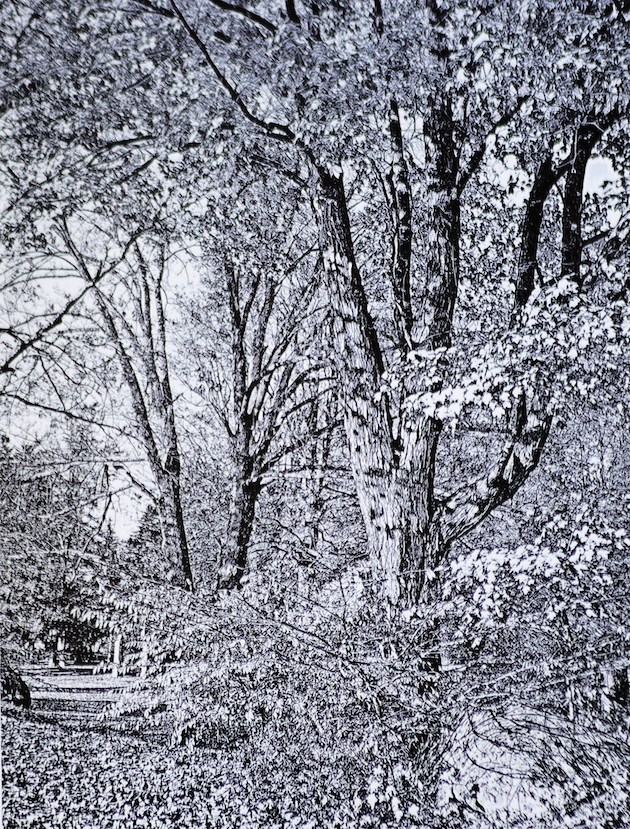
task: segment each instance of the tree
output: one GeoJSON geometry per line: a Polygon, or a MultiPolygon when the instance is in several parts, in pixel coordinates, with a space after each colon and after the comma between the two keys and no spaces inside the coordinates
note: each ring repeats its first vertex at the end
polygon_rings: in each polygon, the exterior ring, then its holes
{"type": "MultiPolygon", "coordinates": [[[[15,248],[66,262],[78,289],[40,320],[6,326],[13,347],[41,332],[4,379],[66,377],[42,387],[40,402],[84,417],[98,388],[76,389],[104,367],[111,400],[128,387],[141,413],[120,440],[150,432],[160,466],[148,488],[158,502],[171,434],[156,345],[157,284],[177,273],[176,246],[192,273],[204,271],[200,295],[177,319],[181,347],[160,349],[170,373],[177,367],[195,394],[200,438],[193,444],[178,400],[177,444],[190,476],[208,478],[195,496],[195,536],[224,525],[223,585],[244,587],[209,598],[125,575],[123,561],[82,619],[102,617],[128,635],[142,670],[151,659],[158,678],[136,698],[139,709],[174,720],[174,741],[206,740],[222,774],[208,776],[207,811],[229,823],[237,802],[246,822],[308,821],[338,825],[455,825],[545,823],[612,827],[627,818],[628,558],[627,462],[628,360],[628,4],[600,2],[486,2],[211,0],[25,0],[14,22],[13,79],[37,79],[5,109],[3,157],[18,175],[5,175],[15,248]],[[314,551],[341,548],[323,584],[295,590],[295,565],[308,566],[314,551]],[[49,333],[45,325],[89,284],[90,288],[49,333]],[[332,502],[350,467],[355,491],[332,502]],[[249,582],[241,577],[256,564],[261,574],[249,582]],[[603,167],[609,184],[593,181],[603,167]]],[[[152,506],[126,551],[152,554],[160,515],[152,506]]]]}
{"type": "Polygon", "coordinates": [[[519,489],[537,465],[551,426],[548,373],[530,370],[528,382],[513,380],[504,446],[488,469],[469,483],[439,497],[435,492],[436,464],[444,419],[411,405],[416,394],[443,398],[453,363],[454,334],[466,341],[455,315],[462,279],[461,240],[481,230],[474,220],[462,225],[462,207],[477,209],[492,166],[511,153],[528,161],[538,158],[538,169],[520,230],[515,309],[526,303],[538,261],[540,221],[552,187],[565,174],[560,275],[581,286],[581,192],[588,157],[608,128],[627,116],[622,66],[610,64],[608,56],[627,54],[627,32],[616,6],[572,4],[559,15],[541,3],[530,13],[511,6],[457,9],[431,0],[424,5],[356,2],[342,8],[336,5],[258,3],[251,7],[216,4],[162,4],[141,0],[127,5],[131,15],[139,6],[148,27],[151,13],[171,22],[197,49],[205,70],[231,101],[245,131],[257,133],[266,143],[266,151],[281,168],[301,171],[318,226],[328,294],[334,311],[334,360],[344,412],[351,463],[369,540],[373,567],[390,602],[415,603],[452,546],[519,489]],[[350,194],[362,206],[371,199],[384,228],[361,263],[358,251],[361,221],[348,208],[350,194]],[[605,37],[609,49],[590,68],[584,64],[583,33],[605,37]],[[430,386],[423,388],[406,368],[415,362],[423,365],[417,375],[434,373],[430,386]],[[560,140],[569,145],[564,159],[554,163],[550,154],[560,140]],[[374,289],[385,298],[383,314],[374,313],[374,289]],[[396,377],[396,389],[383,384],[386,372],[396,377]],[[535,52],[544,48],[544,62],[535,52]]]}
{"type": "MultiPolygon", "coordinates": [[[[181,460],[169,366],[164,298],[165,281],[170,253],[168,238],[163,228],[153,232],[132,234],[116,264],[114,277],[108,285],[100,284],[102,271],[109,270],[107,260],[95,261],[94,250],[86,252],[80,248],[71,229],[71,221],[64,215],[58,227],[59,236],[65,247],[59,254],[69,259],[87,286],[92,288],[92,295],[104,334],[116,353],[124,385],[130,398],[136,436],[143,448],[157,489],[155,500],[160,521],[163,554],[168,578],[192,591],[193,579],[181,498],[181,460]]],[[[110,239],[106,239],[105,257],[108,243],[116,242],[116,233],[112,230],[110,239]]],[[[101,221],[93,231],[93,236],[103,227],[101,221]]]]}
{"type": "Polygon", "coordinates": [[[15,447],[3,436],[0,457],[2,484],[0,491],[0,542],[4,575],[1,596],[1,618],[3,647],[20,662],[25,656],[32,658],[44,647],[56,658],[59,644],[63,642],[63,650],[78,658],[92,657],[91,647],[102,635],[96,627],[78,622],[72,612],[93,597],[94,587],[90,577],[95,573],[103,577],[115,557],[115,544],[108,532],[107,515],[112,496],[108,478],[108,464],[99,459],[94,439],[85,425],[69,421],[60,428],[49,430],[46,447],[34,445],[15,447]]]}
{"type": "Polygon", "coordinates": [[[319,434],[300,435],[293,424],[311,398],[303,392],[311,380],[322,375],[322,364],[315,356],[308,337],[320,315],[316,255],[311,233],[304,229],[294,188],[265,176],[258,183],[247,165],[240,172],[240,196],[238,202],[227,206],[217,203],[212,236],[204,239],[199,230],[207,270],[201,304],[194,304],[195,366],[192,379],[212,405],[216,419],[229,438],[230,452],[231,501],[218,582],[220,589],[229,589],[239,585],[248,565],[248,552],[258,500],[266,481],[282,459],[319,434]],[[276,211],[275,228],[265,228],[266,246],[260,249],[260,229],[272,210],[276,211]]]}
{"type": "Polygon", "coordinates": [[[5,298],[4,354],[0,372],[3,376],[3,401],[61,415],[70,420],[98,425],[121,441],[126,432],[145,452],[157,492],[147,492],[156,501],[161,522],[164,569],[177,584],[191,588],[193,581],[181,500],[181,463],[169,369],[164,291],[170,251],[167,231],[150,225],[149,217],[128,232],[120,230],[121,220],[132,221],[119,192],[118,211],[94,204],[72,211],[66,206],[53,205],[39,218],[37,239],[24,238],[7,259],[2,288],[5,298]],[[130,431],[121,407],[120,371],[125,396],[129,397],[133,426],[130,431]]]}
{"type": "MultiPolygon", "coordinates": [[[[335,316],[333,360],[343,406],[351,464],[369,541],[374,574],[391,602],[415,603],[455,543],[516,492],[537,465],[550,428],[550,372],[523,347],[518,328],[534,299],[535,273],[544,274],[543,289],[556,281],[553,250],[558,250],[558,284],[582,285],[582,190],[587,163],[594,150],[614,130],[625,130],[627,100],[623,80],[627,33],[616,5],[571,4],[562,15],[540,2],[534,11],[511,6],[453,9],[442,3],[384,5],[375,3],[285,5],[271,2],[242,6],[129,0],[122,15],[106,7],[90,18],[91,5],[78,3],[75,10],[112,60],[109,68],[89,69],[82,37],[62,8],[51,12],[55,26],[69,34],[57,64],[76,80],[89,77],[101,107],[115,89],[157,129],[137,133],[118,106],[115,129],[81,109],[74,134],[63,145],[48,98],[45,123],[47,145],[71,154],[87,147],[102,160],[125,147],[124,180],[133,181],[143,166],[158,160],[163,176],[177,175],[180,188],[192,182],[180,158],[203,174],[193,191],[199,196],[221,168],[225,184],[242,159],[297,184],[318,231],[327,292],[335,316]],[[484,347],[494,338],[502,347],[490,358],[499,364],[505,405],[490,406],[508,415],[496,461],[466,484],[443,480],[439,457],[449,442],[442,425],[461,407],[494,399],[497,376],[475,397],[466,378],[476,352],[488,360],[484,347]],[[484,200],[506,192],[492,170],[509,163],[523,168],[506,186],[523,190],[524,177],[533,173],[530,197],[521,222],[498,206],[491,219],[506,241],[502,259],[512,263],[515,292],[512,307],[487,296],[495,277],[485,266],[476,274],[461,265],[480,261],[474,248],[484,243],[484,200]],[[186,104],[178,109],[156,73],[153,38],[160,40],[160,72],[169,71],[186,104]],[[585,62],[584,34],[605,39],[607,47],[592,65],[585,62]],[[485,339],[466,329],[491,308],[504,325],[486,324],[485,339]],[[126,50],[133,42],[152,67],[148,77],[126,50]],[[178,114],[172,130],[155,115],[158,105],[178,114]],[[477,302],[463,302],[461,285],[477,281],[477,302]],[[165,147],[181,152],[179,163],[171,161],[165,147]],[[553,191],[564,179],[562,206],[553,191]],[[70,53],[77,55],[78,71],[71,68],[70,53]],[[559,245],[553,238],[553,221],[559,227],[559,245]]],[[[59,111],[68,111],[69,95],[52,81],[45,87],[59,111]]],[[[32,73],[36,57],[25,48],[20,73],[32,73]]],[[[25,42],[38,43],[39,26],[30,22],[25,42]]],[[[30,97],[14,109],[22,115],[33,106],[30,97]]]]}

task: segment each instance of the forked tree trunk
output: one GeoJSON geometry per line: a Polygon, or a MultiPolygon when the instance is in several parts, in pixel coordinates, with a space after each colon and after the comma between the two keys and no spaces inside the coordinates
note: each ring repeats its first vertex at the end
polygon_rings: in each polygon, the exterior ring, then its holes
{"type": "MultiPolygon", "coordinates": [[[[384,366],[380,348],[356,262],[342,178],[317,168],[317,202],[321,244],[335,318],[334,325],[336,359],[353,475],[368,537],[372,567],[387,599],[393,603],[419,601],[428,574],[435,568],[445,553],[434,495],[435,459],[441,426],[434,418],[412,417],[400,409],[401,424],[396,433],[387,395],[380,393],[384,366]]],[[[434,96],[426,122],[428,191],[430,196],[429,238],[422,277],[420,312],[417,329],[420,345],[429,350],[449,346],[459,274],[459,201],[456,188],[458,169],[449,96],[434,96]]],[[[397,106],[394,100],[390,106],[390,130],[394,160],[391,179],[394,223],[392,286],[396,310],[397,341],[403,356],[414,341],[410,286],[412,236],[410,195],[397,106]]]]}
{"type": "Polygon", "coordinates": [[[342,178],[319,169],[317,173],[317,209],[327,283],[335,313],[334,321],[335,355],[352,471],[368,538],[370,558],[374,576],[388,601],[396,605],[403,595],[405,601],[416,602],[425,581],[425,571],[434,567],[439,558],[439,531],[434,521],[433,486],[435,459],[439,425],[430,418],[419,424],[409,424],[403,435],[394,436],[388,396],[380,394],[383,370],[380,348],[368,309],[354,253],[342,178]]]}
{"type": "MultiPolygon", "coordinates": [[[[502,452],[487,473],[468,483],[440,502],[434,495],[435,462],[441,426],[435,419],[405,412],[403,389],[396,426],[390,407],[394,404],[382,390],[383,359],[355,258],[342,177],[318,167],[314,170],[316,189],[315,200],[326,279],[333,310],[334,353],[353,477],[366,528],[372,572],[388,603],[413,605],[426,596],[432,572],[444,559],[454,541],[469,532],[495,508],[513,496],[537,464],[551,425],[539,403],[540,412],[531,411],[523,397],[514,408],[510,433],[502,452]]],[[[424,252],[424,267],[420,279],[420,306],[416,340],[427,350],[449,347],[459,278],[460,207],[457,185],[458,169],[450,102],[447,95],[434,95],[424,129],[427,146],[427,188],[430,200],[428,244],[424,252]]],[[[401,310],[396,315],[400,348],[413,341],[406,297],[407,268],[399,264],[392,268],[393,279],[400,273],[406,282],[393,288],[401,310]]],[[[408,232],[402,220],[409,214],[407,205],[394,198],[399,213],[395,233],[408,232]]],[[[404,187],[404,165],[398,164],[395,176],[399,193],[404,187]]],[[[410,245],[394,243],[394,256],[410,255],[410,245]]],[[[401,140],[392,128],[393,140],[401,140]]]]}

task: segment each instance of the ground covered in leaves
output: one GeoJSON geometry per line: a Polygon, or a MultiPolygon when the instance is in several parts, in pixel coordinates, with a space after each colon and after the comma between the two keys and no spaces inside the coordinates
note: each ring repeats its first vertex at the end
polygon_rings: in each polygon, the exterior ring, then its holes
{"type": "MultiPolygon", "coordinates": [[[[4,829],[51,829],[58,826],[67,829],[172,829],[176,827],[231,827],[286,826],[316,827],[315,819],[282,812],[282,806],[271,795],[276,783],[270,771],[268,792],[259,790],[256,805],[252,808],[252,787],[245,768],[235,753],[191,746],[170,746],[166,736],[147,729],[130,731],[120,724],[104,724],[88,719],[67,724],[52,717],[11,712],[2,718],[2,739],[4,794],[4,829]]],[[[306,782],[295,780],[297,789],[306,782]]]]}
{"type": "Polygon", "coordinates": [[[5,829],[63,827],[67,829],[135,829],[141,827],[200,827],[221,825],[226,804],[221,803],[222,776],[220,767],[211,751],[181,747],[174,749],[161,737],[154,739],[150,732],[132,733],[86,720],[66,724],[48,716],[3,716],[2,729],[5,829]]]}
{"type": "Polygon", "coordinates": [[[281,790],[288,785],[303,800],[309,785],[308,775],[297,776],[271,762],[267,780],[262,780],[258,769],[255,782],[249,774],[247,760],[236,751],[187,745],[172,746],[166,733],[123,720],[101,721],[93,716],[68,722],[54,714],[24,713],[6,707],[2,719],[2,747],[4,818],[3,829],[141,829],[176,829],[190,827],[217,827],[223,829],[269,827],[293,827],[312,829],[319,825],[337,826],[354,824],[359,816],[337,812],[338,818],[321,824],[316,819],[320,798],[341,801],[348,792],[334,792],[335,782],[312,801],[312,813],[296,815],[281,790]]]}

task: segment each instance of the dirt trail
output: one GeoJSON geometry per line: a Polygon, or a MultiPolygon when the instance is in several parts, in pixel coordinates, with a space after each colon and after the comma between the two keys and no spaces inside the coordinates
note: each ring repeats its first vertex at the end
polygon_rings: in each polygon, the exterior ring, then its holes
{"type": "Polygon", "coordinates": [[[78,719],[90,714],[98,713],[109,704],[115,702],[120,692],[134,683],[136,679],[128,677],[116,677],[109,673],[94,673],[95,666],[70,666],[65,668],[36,666],[30,665],[20,671],[31,692],[32,705],[31,710],[38,713],[52,713],[64,719],[78,719]]]}

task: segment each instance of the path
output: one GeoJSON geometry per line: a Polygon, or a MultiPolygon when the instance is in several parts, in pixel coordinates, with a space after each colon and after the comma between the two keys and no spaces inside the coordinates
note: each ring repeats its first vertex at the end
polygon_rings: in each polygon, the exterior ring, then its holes
{"type": "Polygon", "coordinates": [[[105,673],[94,673],[94,666],[70,666],[63,668],[55,668],[32,665],[19,670],[31,692],[32,710],[39,713],[52,713],[66,720],[80,719],[87,715],[100,713],[106,705],[115,701],[121,691],[136,681],[133,677],[115,676],[105,673]]]}

